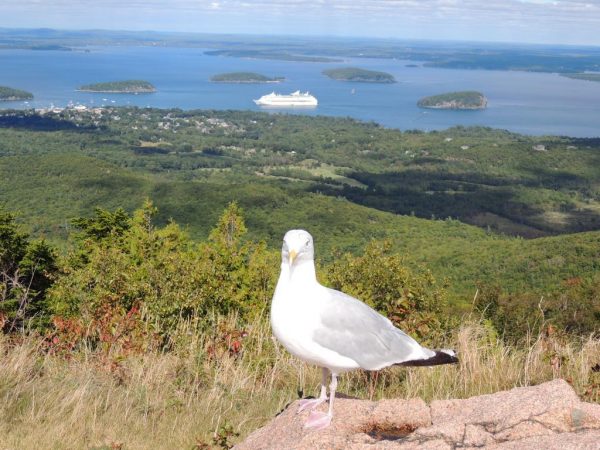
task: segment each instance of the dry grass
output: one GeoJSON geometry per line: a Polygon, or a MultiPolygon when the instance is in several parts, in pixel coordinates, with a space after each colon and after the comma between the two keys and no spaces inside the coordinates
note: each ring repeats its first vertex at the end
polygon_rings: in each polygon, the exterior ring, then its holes
{"type": "MultiPolygon", "coordinates": [[[[153,353],[121,359],[114,355],[109,358],[87,350],[82,350],[68,358],[46,355],[40,351],[40,339],[26,338],[15,344],[0,336],[0,449],[73,449],[94,448],[153,449],[193,448],[202,443],[210,444],[213,433],[228,423],[240,436],[230,441],[236,441],[267,421],[298,395],[298,389],[304,389],[307,395],[316,393],[320,375],[319,370],[299,362],[273,343],[268,325],[263,319],[248,327],[242,353],[233,356],[209,337],[192,335],[178,344],[176,351],[167,354],[153,353]]],[[[594,401],[600,401],[598,373],[593,373],[590,368],[600,361],[600,340],[591,338],[582,340],[539,337],[520,347],[507,347],[481,324],[464,324],[452,339],[461,359],[459,366],[434,368],[390,369],[380,372],[377,377],[359,371],[342,376],[339,391],[362,398],[401,397],[422,397],[426,400],[439,398],[466,397],[545,381],[557,377],[567,378],[579,393],[594,401]]]]}

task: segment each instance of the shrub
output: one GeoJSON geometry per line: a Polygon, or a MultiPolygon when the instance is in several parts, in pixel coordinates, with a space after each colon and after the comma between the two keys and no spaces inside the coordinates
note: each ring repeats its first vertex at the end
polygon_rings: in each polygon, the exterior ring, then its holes
{"type": "Polygon", "coordinates": [[[446,304],[446,294],[443,286],[438,285],[429,270],[413,271],[404,265],[400,256],[391,252],[391,246],[389,242],[372,241],[361,256],[354,256],[350,254],[338,255],[327,271],[327,280],[334,288],[345,292],[362,300],[390,319],[398,327],[423,339],[431,339],[435,331],[441,331],[442,323],[439,314],[446,304]]]}
{"type": "Polygon", "coordinates": [[[82,230],[82,237],[76,250],[63,268],[63,272],[50,292],[48,300],[52,313],[59,317],[76,319],[89,326],[82,327],[83,336],[96,344],[108,340],[119,342],[116,335],[109,339],[105,335],[106,323],[113,323],[108,329],[119,335],[119,319],[136,317],[140,326],[126,325],[132,334],[152,345],[154,337],[159,336],[163,345],[170,345],[175,331],[182,321],[200,329],[209,325],[215,316],[237,313],[242,321],[264,310],[268,304],[275,282],[277,261],[262,243],[249,243],[242,241],[246,230],[240,211],[236,204],[230,204],[207,241],[197,244],[173,222],[162,228],[155,227],[151,221],[157,210],[148,202],[125,221],[120,212],[113,213],[97,210],[95,218],[75,221],[82,230]],[[113,314],[116,318],[106,318],[107,313],[113,314]]]}

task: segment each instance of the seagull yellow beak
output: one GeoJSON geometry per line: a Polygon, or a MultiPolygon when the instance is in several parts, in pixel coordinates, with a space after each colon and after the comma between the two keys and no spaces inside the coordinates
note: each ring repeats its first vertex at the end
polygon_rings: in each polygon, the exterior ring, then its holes
{"type": "Polygon", "coordinates": [[[291,266],[298,255],[298,253],[294,250],[293,249],[289,251],[289,265],[291,266]]]}

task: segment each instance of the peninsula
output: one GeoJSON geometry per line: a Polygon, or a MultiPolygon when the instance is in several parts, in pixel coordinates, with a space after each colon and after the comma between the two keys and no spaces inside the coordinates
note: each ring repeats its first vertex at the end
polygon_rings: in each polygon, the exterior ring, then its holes
{"type": "Polygon", "coordinates": [[[123,80],[125,81],[104,82],[84,85],[78,88],[78,91],[89,92],[118,93],[128,93],[126,94],[135,93],[133,94],[142,93],[151,93],[156,92],[156,88],[149,82],[142,80],[123,80]]]}
{"type": "Polygon", "coordinates": [[[268,77],[264,75],[258,73],[250,72],[230,72],[215,75],[210,78],[210,81],[220,83],[280,83],[286,79],[283,77],[268,77]]]}
{"type": "Polygon", "coordinates": [[[584,72],[586,73],[569,73],[561,74],[561,76],[573,79],[580,80],[599,82],[600,82],[600,73],[590,73],[584,72]]]}
{"type": "Polygon", "coordinates": [[[453,92],[437,95],[421,98],[417,103],[418,106],[422,108],[443,109],[468,110],[481,109],[485,109],[487,105],[487,98],[482,93],[475,91],[460,91],[458,92],[453,92]]]}
{"type": "Polygon", "coordinates": [[[4,86],[0,86],[0,101],[11,101],[28,100],[33,98],[33,94],[24,90],[16,89],[4,86]]]}
{"type": "Polygon", "coordinates": [[[214,50],[203,52],[207,55],[259,59],[288,61],[311,62],[340,62],[340,59],[327,57],[307,55],[303,54],[290,53],[284,50],[280,51],[254,50],[254,49],[241,50],[214,50]]]}
{"type": "Polygon", "coordinates": [[[385,72],[366,70],[366,69],[351,67],[347,67],[345,68],[341,68],[329,69],[322,72],[325,75],[335,80],[342,81],[375,83],[395,83],[396,81],[393,75],[385,72]]]}

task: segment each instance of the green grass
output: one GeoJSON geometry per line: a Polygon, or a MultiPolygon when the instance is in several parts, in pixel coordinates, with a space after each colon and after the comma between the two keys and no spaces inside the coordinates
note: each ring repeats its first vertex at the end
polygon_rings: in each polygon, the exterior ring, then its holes
{"type": "MultiPolygon", "coordinates": [[[[113,348],[109,353],[82,349],[63,355],[51,355],[43,351],[44,345],[40,338],[28,337],[12,340],[0,335],[0,349],[4,361],[0,368],[0,417],[1,449],[24,448],[50,449],[93,448],[159,449],[188,448],[211,443],[215,432],[230,427],[227,442],[234,444],[271,419],[302,392],[306,395],[317,395],[321,371],[294,358],[272,340],[268,322],[260,318],[246,327],[247,337],[242,340],[241,351],[231,355],[221,333],[236,328],[235,318],[228,318],[204,334],[188,333],[182,328],[183,341],[176,351],[165,353],[146,351],[138,355],[123,353],[123,349],[113,348]]],[[[483,324],[466,320],[443,345],[454,347],[460,356],[460,365],[431,368],[394,368],[382,370],[376,379],[359,370],[341,376],[337,392],[365,399],[422,397],[427,402],[435,399],[464,398],[522,386],[534,385],[560,377],[569,379],[578,394],[588,401],[600,401],[596,387],[599,379],[590,369],[600,356],[600,342],[591,338],[579,340],[540,336],[519,346],[508,346],[499,341],[483,324]],[[564,363],[553,367],[553,357],[564,363]]]]}

